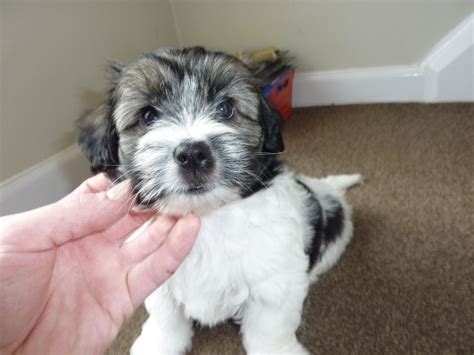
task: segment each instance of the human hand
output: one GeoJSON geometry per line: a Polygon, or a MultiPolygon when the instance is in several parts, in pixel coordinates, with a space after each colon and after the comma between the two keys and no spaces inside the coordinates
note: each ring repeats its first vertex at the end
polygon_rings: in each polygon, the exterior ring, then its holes
{"type": "Polygon", "coordinates": [[[198,217],[193,215],[178,217],[160,215],[146,228],[140,228],[136,237],[125,242],[129,234],[153,216],[153,212],[130,212],[129,199],[129,185],[122,183],[107,191],[112,183],[103,175],[98,175],[86,181],[69,195],[56,203],[27,212],[0,218],[0,353],[97,354],[104,352],[118,332],[122,324],[144,300],[147,296],[170,277],[190,251],[198,232],[200,224],[198,217]]]}

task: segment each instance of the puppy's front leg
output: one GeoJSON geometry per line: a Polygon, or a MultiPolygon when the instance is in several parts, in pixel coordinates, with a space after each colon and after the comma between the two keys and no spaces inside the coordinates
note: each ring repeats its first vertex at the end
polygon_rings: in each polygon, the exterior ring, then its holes
{"type": "Polygon", "coordinates": [[[134,343],[130,351],[131,355],[180,355],[185,353],[191,346],[193,332],[191,319],[187,318],[184,313],[181,306],[177,305],[165,284],[146,299],[145,304],[147,310],[150,315],[144,324],[140,335],[134,343]]]}
{"type": "Polygon", "coordinates": [[[283,280],[271,280],[251,291],[251,296],[245,308],[242,321],[242,329],[244,346],[248,354],[272,354],[276,353],[285,354],[310,354],[299,342],[296,337],[295,333],[300,323],[303,303],[307,293],[308,281],[306,277],[301,280],[292,280],[287,283],[283,280]]]}

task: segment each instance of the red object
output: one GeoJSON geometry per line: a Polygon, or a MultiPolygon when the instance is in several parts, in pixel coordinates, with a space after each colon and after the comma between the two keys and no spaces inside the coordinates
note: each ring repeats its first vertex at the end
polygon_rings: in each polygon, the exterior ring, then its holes
{"type": "Polygon", "coordinates": [[[270,102],[280,113],[284,120],[288,119],[292,112],[292,88],[293,80],[295,73],[295,68],[290,68],[282,74],[271,83],[264,88],[263,94],[270,102]]]}

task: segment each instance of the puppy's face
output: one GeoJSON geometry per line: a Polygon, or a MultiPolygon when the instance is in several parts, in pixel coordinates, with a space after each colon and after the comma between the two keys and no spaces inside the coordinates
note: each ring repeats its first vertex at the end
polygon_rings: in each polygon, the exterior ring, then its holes
{"type": "Polygon", "coordinates": [[[272,173],[275,155],[283,150],[279,128],[278,116],[271,109],[261,95],[255,79],[245,65],[232,57],[216,52],[207,52],[199,48],[181,50],[162,50],[146,56],[133,63],[118,69],[108,105],[99,109],[102,114],[96,112],[81,122],[82,130],[79,142],[91,160],[96,171],[107,171],[121,178],[131,178],[139,203],[166,213],[184,214],[191,211],[204,212],[250,194],[260,187],[272,173]]]}

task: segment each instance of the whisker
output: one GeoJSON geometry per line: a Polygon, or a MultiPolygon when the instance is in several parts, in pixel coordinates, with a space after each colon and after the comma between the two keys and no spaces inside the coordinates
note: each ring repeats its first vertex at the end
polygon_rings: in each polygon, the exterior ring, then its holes
{"type": "Polygon", "coordinates": [[[281,151],[283,152],[277,152],[273,153],[269,152],[259,152],[251,153],[252,155],[259,156],[264,156],[277,155],[281,155],[287,152],[285,151],[281,151]]]}
{"type": "Polygon", "coordinates": [[[113,180],[111,184],[108,188],[107,190],[108,190],[114,186],[119,180],[127,174],[133,170],[128,170],[120,174],[117,178],[113,180]]]}

